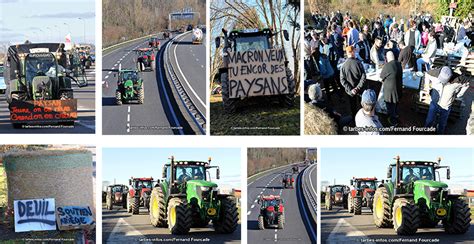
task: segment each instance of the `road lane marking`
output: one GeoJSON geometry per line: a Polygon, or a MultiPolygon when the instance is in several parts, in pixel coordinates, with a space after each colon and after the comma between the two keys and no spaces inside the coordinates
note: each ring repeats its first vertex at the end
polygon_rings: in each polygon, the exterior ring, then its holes
{"type": "Polygon", "coordinates": [[[150,242],[140,242],[137,240],[144,239],[145,239],[145,236],[131,225],[126,222],[123,218],[120,218],[115,225],[107,240],[107,243],[119,243],[123,242],[132,243],[152,243],[150,242]]]}
{"type": "Polygon", "coordinates": [[[128,113],[130,113],[131,107],[132,106],[128,106],[128,113]]]}
{"type": "Polygon", "coordinates": [[[110,75],[112,72],[113,71],[108,71],[110,72],[106,73],[110,75]]]}
{"type": "MultiPolygon", "coordinates": [[[[347,244],[351,243],[358,242],[362,239],[368,239],[366,235],[361,231],[358,230],[349,223],[344,219],[340,218],[336,225],[329,235],[326,241],[326,243],[331,244],[339,244],[339,243],[343,244],[347,244]]],[[[374,242],[368,241],[364,243],[372,244],[376,244],[374,242]]]]}
{"type": "Polygon", "coordinates": [[[107,75],[106,74],[105,79],[108,79],[109,75],[107,75]]]}
{"type": "Polygon", "coordinates": [[[250,215],[251,213],[251,211],[248,211],[247,215],[250,215]]]}
{"type": "Polygon", "coordinates": [[[201,68],[204,68],[204,65],[201,65],[201,68]]]}
{"type": "Polygon", "coordinates": [[[258,199],[255,199],[254,202],[257,203],[258,199]]]}
{"type": "Polygon", "coordinates": [[[251,208],[252,210],[255,206],[253,203],[251,206],[251,208]]]}

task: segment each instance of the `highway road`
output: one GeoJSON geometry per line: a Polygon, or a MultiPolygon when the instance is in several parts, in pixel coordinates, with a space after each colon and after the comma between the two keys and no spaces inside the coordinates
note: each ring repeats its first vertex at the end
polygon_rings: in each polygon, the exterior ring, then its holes
{"type": "Polygon", "coordinates": [[[471,243],[474,238],[474,228],[472,225],[474,222],[471,222],[471,227],[468,233],[461,235],[453,235],[445,234],[441,224],[437,228],[425,229],[418,229],[418,232],[412,236],[397,236],[392,228],[388,228],[378,229],[373,223],[373,219],[371,211],[367,208],[363,208],[362,216],[354,216],[341,207],[334,207],[332,211],[321,209],[321,239],[322,243],[332,244],[341,243],[339,244],[360,243],[366,243],[370,244],[375,243],[436,243],[471,243]]]}
{"type": "Polygon", "coordinates": [[[316,189],[316,165],[307,167],[309,168],[299,167],[301,173],[294,175],[296,184],[294,189],[282,189],[281,174],[285,172],[291,172],[291,165],[287,166],[278,168],[266,172],[259,176],[253,177],[254,179],[250,179],[247,187],[248,193],[247,201],[248,235],[248,243],[268,243],[272,242],[283,243],[316,243],[316,224],[312,220],[312,209],[307,204],[301,186],[305,184],[316,189]],[[258,198],[262,195],[280,195],[284,202],[286,224],[283,229],[270,229],[260,230],[258,227],[258,216],[260,212],[260,207],[258,203],[258,198]],[[306,174],[304,172],[308,170],[306,174]]]}
{"type": "Polygon", "coordinates": [[[148,212],[145,208],[140,208],[140,215],[133,215],[122,208],[115,206],[113,210],[107,210],[103,204],[102,213],[102,234],[103,243],[152,243],[153,241],[157,242],[172,243],[189,243],[195,241],[195,242],[216,243],[240,243],[241,237],[241,225],[239,224],[236,231],[231,234],[217,234],[211,225],[204,228],[192,228],[188,235],[171,235],[168,228],[159,228],[153,227],[150,223],[148,212]]]}
{"type": "MultiPolygon", "coordinates": [[[[197,119],[205,117],[205,96],[206,92],[205,63],[205,48],[203,44],[195,45],[191,44],[191,33],[186,32],[175,36],[176,39],[171,42],[167,40],[161,40],[161,49],[156,54],[157,59],[155,71],[145,71],[140,74],[144,81],[145,95],[144,105],[135,103],[119,105],[115,104],[116,77],[114,77],[114,72],[104,71],[102,78],[109,86],[103,87],[102,97],[103,115],[103,134],[110,135],[135,134],[185,135],[206,133],[201,126],[205,127],[205,119],[197,119]],[[182,99],[182,95],[171,77],[177,77],[177,84],[181,84],[189,99],[182,99]],[[174,76],[170,76],[173,70],[174,76]]],[[[136,55],[133,49],[148,47],[148,39],[144,38],[124,45],[103,55],[103,69],[118,69],[119,65],[124,69],[136,69],[136,55]]]]}
{"type": "Polygon", "coordinates": [[[86,74],[89,86],[80,88],[73,82],[74,98],[78,99],[78,118],[75,122],[75,127],[50,128],[55,126],[53,125],[49,128],[30,128],[14,129],[10,121],[10,114],[8,108],[8,103],[6,102],[6,98],[4,94],[0,94],[0,134],[14,133],[15,134],[41,134],[45,133],[52,134],[59,134],[86,133],[91,134],[95,133],[95,66],[91,66],[91,68],[86,70],[86,74]]]}

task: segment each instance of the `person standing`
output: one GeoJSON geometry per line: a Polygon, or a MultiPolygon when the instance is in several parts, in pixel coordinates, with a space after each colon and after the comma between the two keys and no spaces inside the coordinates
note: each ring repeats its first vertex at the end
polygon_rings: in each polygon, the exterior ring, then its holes
{"type": "Polygon", "coordinates": [[[407,46],[411,46],[417,52],[421,45],[421,36],[420,31],[417,30],[417,28],[416,21],[412,20],[410,22],[410,29],[406,32],[404,37],[404,41],[407,46]]]}
{"type": "Polygon", "coordinates": [[[370,45],[368,41],[366,40],[365,35],[364,33],[359,33],[359,41],[355,44],[356,52],[355,50],[356,58],[362,62],[369,64],[370,62],[370,45]]]}
{"type": "Polygon", "coordinates": [[[366,87],[366,75],[362,63],[355,58],[355,48],[351,46],[347,46],[346,51],[347,59],[341,68],[340,75],[341,76],[340,81],[342,86],[344,87],[345,91],[349,98],[351,112],[353,117],[355,116],[360,106],[360,96],[366,87]]]}
{"type": "Polygon", "coordinates": [[[386,104],[389,117],[388,122],[393,126],[398,126],[398,104],[402,97],[403,75],[403,71],[401,63],[395,59],[393,52],[389,51],[387,54],[387,63],[383,67],[380,75],[383,85],[384,100],[386,104]]]}
{"type": "Polygon", "coordinates": [[[414,51],[414,47],[410,46],[406,46],[404,41],[402,40],[400,41],[399,41],[398,45],[400,49],[400,53],[398,59],[399,63],[400,61],[403,69],[408,68],[413,68],[415,65],[415,57],[413,51],[414,51]]]}
{"type": "Polygon", "coordinates": [[[372,62],[377,66],[375,67],[380,67],[385,63],[385,59],[383,54],[382,39],[381,40],[378,36],[375,40],[374,44],[371,49],[370,52],[370,58],[372,62]]]}
{"type": "Polygon", "coordinates": [[[359,32],[355,27],[355,25],[353,21],[350,21],[348,25],[349,26],[349,30],[347,36],[347,45],[350,46],[354,46],[359,40],[359,32]]]}

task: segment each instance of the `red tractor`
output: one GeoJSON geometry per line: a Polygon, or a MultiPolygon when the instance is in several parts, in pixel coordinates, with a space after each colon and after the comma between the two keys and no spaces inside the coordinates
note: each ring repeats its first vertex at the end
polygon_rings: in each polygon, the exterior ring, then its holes
{"type": "Polygon", "coordinates": [[[149,212],[149,204],[151,193],[153,186],[153,182],[154,182],[152,177],[146,178],[134,178],[132,177],[129,181],[130,188],[127,200],[127,209],[129,213],[135,214],[139,214],[139,207],[145,207],[149,212]]]}
{"type": "Polygon", "coordinates": [[[292,174],[286,173],[285,172],[282,176],[282,180],[283,188],[294,188],[294,182],[295,180],[292,174]]]}
{"type": "Polygon", "coordinates": [[[136,59],[137,67],[138,71],[142,72],[147,70],[152,71],[156,70],[155,69],[155,56],[153,48],[142,48],[134,50],[136,52],[137,56],[137,61],[136,59]]]}
{"type": "Polygon", "coordinates": [[[284,210],[283,201],[280,196],[276,195],[264,196],[263,195],[259,198],[258,202],[260,205],[260,213],[258,217],[258,227],[262,230],[268,227],[271,227],[280,229],[284,229],[285,219],[285,215],[284,210]]]}
{"type": "Polygon", "coordinates": [[[126,198],[127,200],[128,187],[124,185],[118,184],[114,184],[116,185],[110,185],[107,187],[106,198],[106,206],[108,210],[112,210],[114,205],[119,206],[125,208],[127,207],[126,198]]]}
{"type": "Polygon", "coordinates": [[[158,38],[156,37],[151,37],[149,40],[149,47],[158,50],[160,49],[160,42],[158,38]]]}
{"type": "Polygon", "coordinates": [[[348,208],[349,212],[359,216],[362,212],[362,207],[368,207],[372,211],[374,195],[377,187],[377,178],[373,177],[374,178],[358,178],[354,177],[350,181],[351,188],[350,193],[348,197],[348,208]]]}

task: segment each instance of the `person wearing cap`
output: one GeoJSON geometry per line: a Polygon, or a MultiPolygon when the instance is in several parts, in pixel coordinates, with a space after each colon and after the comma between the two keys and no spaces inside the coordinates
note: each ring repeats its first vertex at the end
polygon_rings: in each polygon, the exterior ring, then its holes
{"type": "Polygon", "coordinates": [[[460,69],[456,69],[454,74],[448,66],[444,66],[441,68],[428,71],[425,75],[425,83],[431,84],[432,89],[430,91],[431,101],[427,117],[425,123],[425,127],[437,127],[437,134],[444,134],[452,105],[455,99],[462,97],[469,87],[469,77],[463,75],[460,69]],[[438,121],[436,123],[436,118],[439,113],[438,121]]]}
{"type": "Polygon", "coordinates": [[[401,99],[402,95],[403,77],[403,70],[400,62],[395,59],[393,52],[389,51],[387,54],[387,63],[383,67],[380,75],[383,85],[382,87],[384,95],[384,100],[386,104],[389,117],[388,122],[395,127],[398,123],[398,104],[401,99]]]}
{"type": "Polygon", "coordinates": [[[356,127],[360,128],[359,135],[380,135],[381,133],[373,128],[381,128],[383,127],[378,117],[375,113],[375,109],[377,100],[377,97],[375,91],[371,89],[366,89],[362,94],[361,104],[362,108],[356,113],[355,119],[356,127]],[[364,131],[362,128],[367,128],[364,131]]]}
{"type": "Polygon", "coordinates": [[[355,58],[355,48],[351,46],[347,46],[346,51],[347,59],[342,66],[340,72],[340,80],[341,84],[344,88],[349,98],[350,105],[352,116],[355,116],[360,105],[360,96],[366,87],[366,76],[364,68],[361,62],[355,58]]]}
{"type": "Polygon", "coordinates": [[[376,37],[378,38],[375,38],[375,42],[370,51],[370,58],[373,63],[378,67],[380,67],[385,63],[385,59],[383,53],[384,49],[382,45],[383,43],[382,39],[380,37],[376,37]]]}

